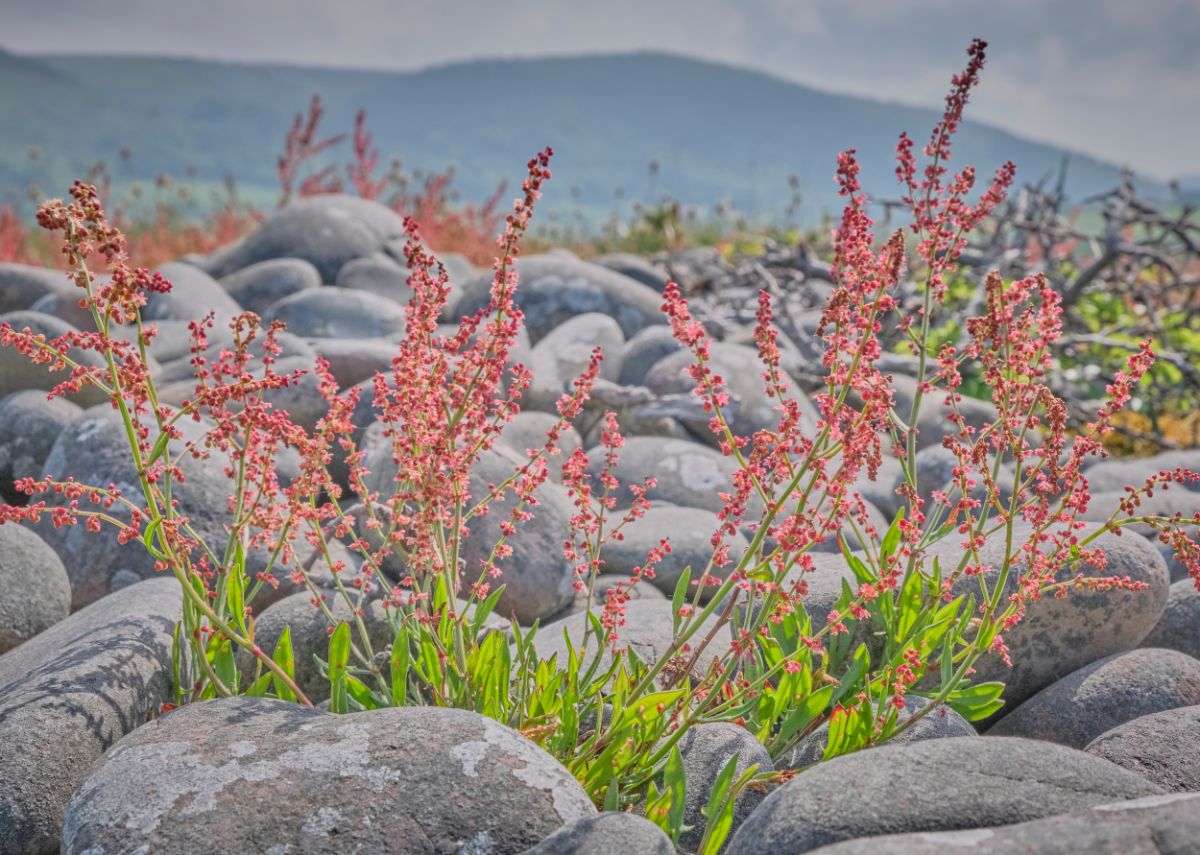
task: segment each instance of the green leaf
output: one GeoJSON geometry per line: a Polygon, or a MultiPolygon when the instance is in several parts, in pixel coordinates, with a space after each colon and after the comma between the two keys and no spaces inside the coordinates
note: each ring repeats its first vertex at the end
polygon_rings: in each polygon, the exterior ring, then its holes
{"type": "Polygon", "coordinates": [[[672,748],[667,758],[664,770],[664,781],[671,798],[669,816],[668,814],[669,829],[668,833],[676,845],[683,831],[683,820],[686,803],[686,777],[681,754],[676,743],[672,748]]]}
{"type": "Polygon", "coordinates": [[[409,638],[409,630],[406,623],[401,623],[392,643],[390,662],[390,684],[392,705],[397,707],[405,706],[407,702],[408,681],[411,654],[409,638]]]}
{"type": "Polygon", "coordinates": [[[1005,684],[998,682],[984,682],[957,691],[947,699],[945,704],[971,722],[984,719],[1001,709],[1005,703],[1001,697],[1005,684]]]}
{"type": "Polygon", "coordinates": [[[714,855],[719,851],[727,836],[732,825],[734,803],[736,794],[729,792],[741,754],[734,753],[718,775],[711,790],[704,812],[706,819],[705,832],[697,855],[714,855]]]}
{"type": "Polygon", "coordinates": [[[865,644],[860,644],[856,650],[850,668],[839,678],[839,683],[831,697],[829,703],[836,704],[849,693],[853,691],[868,672],[870,667],[870,654],[865,644]]]}
{"type": "Polygon", "coordinates": [[[328,670],[331,692],[330,709],[331,713],[344,713],[349,712],[347,682],[347,667],[349,659],[350,637],[350,628],[348,623],[340,621],[330,638],[328,657],[328,670]]]}
{"type": "Polygon", "coordinates": [[[691,567],[689,564],[683,571],[675,587],[672,598],[673,633],[677,634],[681,623],[680,610],[686,598],[687,592],[690,585],[691,575],[691,567]]]}
{"type": "Polygon", "coordinates": [[[172,671],[173,687],[177,704],[183,701],[185,694],[185,690],[182,684],[183,674],[183,666],[182,625],[179,621],[175,623],[172,635],[172,671]]]}
{"type": "MultiPolygon", "coordinates": [[[[272,659],[279,668],[290,678],[294,680],[294,653],[291,641],[290,626],[285,626],[279,637],[272,655],[272,659]]],[[[298,700],[296,695],[285,682],[272,672],[272,677],[276,694],[279,699],[294,702],[298,700]]]]}
{"type": "Polygon", "coordinates": [[[821,714],[830,704],[835,686],[828,685],[808,695],[783,721],[775,738],[776,743],[782,746],[788,745],[795,735],[800,732],[821,714]]]}
{"type": "Polygon", "coordinates": [[[620,808],[620,798],[619,781],[618,777],[615,773],[611,778],[608,785],[605,796],[604,809],[607,812],[617,812],[620,808]]]}

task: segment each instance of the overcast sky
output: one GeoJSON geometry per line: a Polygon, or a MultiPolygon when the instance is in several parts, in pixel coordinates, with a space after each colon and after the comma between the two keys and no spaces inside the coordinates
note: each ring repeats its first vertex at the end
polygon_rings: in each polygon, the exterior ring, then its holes
{"type": "Polygon", "coordinates": [[[991,58],[969,116],[1004,126],[1019,134],[1089,152],[1162,178],[1200,173],[1200,1],[1191,0],[585,0],[204,0],[0,0],[0,46],[19,52],[137,53],[407,70],[473,58],[657,49],[749,67],[822,88],[936,107],[969,39],[976,34],[991,41],[991,58]]]}

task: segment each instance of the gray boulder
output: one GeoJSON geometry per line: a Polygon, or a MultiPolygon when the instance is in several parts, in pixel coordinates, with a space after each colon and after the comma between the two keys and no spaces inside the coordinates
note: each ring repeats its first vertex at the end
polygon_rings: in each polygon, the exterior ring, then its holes
{"type": "Polygon", "coordinates": [[[147,302],[142,311],[143,318],[150,320],[177,320],[190,321],[201,320],[210,312],[214,313],[218,324],[228,321],[242,312],[242,308],[223,286],[206,272],[195,266],[182,262],[168,262],[157,269],[173,285],[167,293],[153,292],[147,295],[147,302]]]}
{"type": "MultiPolygon", "coordinates": [[[[734,781],[752,766],[757,764],[759,774],[773,772],[774,768],[770,756],[762,744],[745,729],[729,723],[712,723],[693,726],[687,730],[678,745],[683,764],[686,785],[683,823],[693,827],[680,836],[680,844],[685,850],[693,851],[701,844],[707,822],[703,812],[718,776],[732,757],[737,754],[734,776],[734,781]]],[[[752,789],[746,789],[739,796],[734,805],[730,838],[765,798],[765,793],[752,789]]]]}
{"type": "Polygon", "coordinates": [[[1200,659],[1200,591],[1190,578],[1173,583],[1170,587],[1166,606],[1158,622],[1142,642],[1141,646],[1174,649],[1200,659]]]}
{"type": "MultiPolygon", "coordinates": [[[[0,351],[0,394],[5,396],[14,392],[28,389],[48,391],[69,379],[69,371],[50,372],[45,364],[35,364],[11,347],[2,347],[0,351]]],[[[9,323],[15,331],[21,332],[26,330],[35,335],[43,335],[49,340],[77,331],[75,327],[53,316],[31,311],[16,311],[0,316],[0,323],[9,323]]],[[[67,399],[81,406],[89,406],[106,400],[102,392],[90,383],[86,383],[79,391],[66,394],[67,399]]],[[[74,348],[69,351],[69,356],[76,362],[88,367],[103,368],[104,359],[94,351],[83,351],[74,348]]]]}
{"type": "Polygon", "coordinates": [[[644,328],[628,340],[622,353],[621,368],[616,381],[624,385],[641,385],[650,369],[658,362],[664,358],[683,349],[668,326],[657,325],[644,328]]]}
{"type": "MultiPolygon", "coordinates": [[[[711,448],[693,441],[658,437],[628,437],[619,452],[619,459],[613,473],[621,485],[616,494],[618,508],[628,508],[634,496],[628,490],[629,485],[640,485],[646,477],[656,478],[656,485],[645,493],[652,502],[665,501],[673,504],[705,509],[714,512],[720,511],[724,504],[719,494],[732,489],[732,478],[738,463],[711,448]]],[[[603,449],[595,448],[589,451],[590,463],[589,472],[595,478],[604,466],[603,449]]]]}
{"type": "Polygon", "coordinates": [[[546,334],[533,348],[529,365],[533,374],[532,383],[526,394],[528,407],[557,414],[556,403],[562,395],[572,390],[574,382],[588,366],[594,348],[600,347],[605,358],[601,365],[601,376],[607,379],[615,378],[620,368],[624,337],[616,321],[604,314],[588,313],[567,320],[546,334]]]}
{"type": "Polygon", "coordinates": [[[386,339],[374,338],[316,338],[311,340],[311,345],[318,355],[326,359],[339,388],[344,389],[370,379],[378,372],[388,372],[398,352],[398,345],[386,339]]]}
{"type": "Polygon", "coordinates": [[[281,320],[293,334],[308,338],[372,338],[383,337],[402,331],[405,325],[404,308],[391,300],[366,292],[329,287],[303,291],[284,298],[271,306],[265,314],[268,321],[281,320]]]}
{"type": "Polygon", "coordinates": [[[606,812],[570,823],[520,855],[617,855],[622,852],[632,855],[676,855],[676,850],[668,836],[653,823],[642,817],[627,813],[606,812]]]}
{"type": "MultiPolygon", "coordinates": [[[[521,256],[516,267],[520,280],[515,299],[525,314],[525,323],[534,344],[556,326],[577,315],[595,312],[607,315],[616,320],[627,338],[646,326],[666,323],[660,311],[661,296],[650,287],[600,266],[581,261],[568,253],[521,256]]],[[[471,314],[488,305],[492,276],[490,271],[479,275],[463,284],[461,297],[444,315],[448,320],[471,314]]]]}
{"type": "MultiPolygon", "coordinates": [[[[918,448],[939,445],[946,436],[957,434],[959,428],[949,419],[954,411],[945,401],[945,393],[940,390],[922,397],[921,410],[917,421],[918,435],[918,448]]],[[[969,426],[979,430],[994,424],[997,418],[997,413],[993,403],[964,395],[958,405],[958,412],[969,426]]],[[[904,421],[908,421],[917,386],[916,378],[903,374],[894,374],[892,383],[895,410],[904,421]]],[[[1030,442],[1036,444],[1036,438],[1030,438],[1030,442]]]]}
{"type": "Polygon", "coordinates": [[[340,288],[371,293],[402,305],[407,304],[412,294],[407,282],[409,275],[409,269],[381,251],[366,257],[356,258],[349,261],[339,270],[334,284],[340,288]]]}
{"type": "MultiPolygon", "coordinates": [[[[526,410],[517,414],[512,421],[504,426],[499,441],[523,456],[527,451],[541,449],[545,444],[548,432],[559,420],[557,415],[533,410],[526,410]]],[[[574,427],[568,426],[557,439],[562,456],[549,461],[549,477],[556,482],[561,482],[562,470],[561,464],[577,449],[582,447],[582,438],[574,427]]]]}
{"type": "MultiPolygon", "coordinates": [[[[72,608],[79,609],[110,592],[137,581],[157,575],[153,560],[138,540],[121,546],[112,527],[92,534],[81,525],[56,528],[47,515],[33,529],[57,552],[71,580],[72,608]]],[[[119,414],[105,405],[85,411],[63,429],[45,461],[45,474],[58,481],[72,475],[81,484],[100,486],[116,485],[126,496],[138,501],[141,493],[119,414]]],[[[182,513],[189,517],[192,528],[203,536],[209,544],[221,549],[227,540],[228,498],[233,492],[231,482],[218,459],[196,460],[186,455],[179,461],[187,482],[174,491],[182,513]]],[[[206,429],[186,419],[178,423],[188,441],[206,429]]],[[[128,511],[117,503],[108,513],[119,519],[128,519],[128,511]]],[[[68,500],[54,493],[45,499],[53,507],[68,500]]]]}
{"type": "Polygon", "coordinates": [[[35,390],[26,390],[13,393],[0,400],[0,496],[9,503],[24,504],[29,497],[14,490],[13,481],[28,477],[41,477],[43,465],[55,440],[66,424],[78,416],[81,411],[78,406],[61,398],[47,399],[46,393],[35,390]]]}
{"type": "Polygon", "coordinates": [[[14,648],[66,618],[70,614],[71,592],[67,573],[55,552],[30,530],[14,524],[0,525],[0,654],[14,648]]]}
{"type": "Polygon", "coordinates": [[[63,853],[157,851],[183,852],[288,851],[319,853],[370,851],[415,855],[458,852],[520,853],[568,823],[596,814],[593,805],[570,773],[530,741],[490,719],[468,711],[422,707],[395,708],[338,716],[292,704],[264,699],[234,698],[187,705],[137,730],[113,748],[73,796],[63,824],[63,853]]]}
{"type": "MultiPolygon", "coordinates": [[[[1028,604],[1024,619],[1003,636],[1011,652],[1012,668],[1007,667],[996,653],[985,654],[975,666],[977,681],[997,680],[1006,683],[1004,696],[1009,710],[1057,680],[1086,665],[1118,652],[1137,647],[1161,616],[1169,585],[1166,566],[1155,548],[1144,537],[1128,531],[1118,537],[1107,533],[1093,543],[1106,551],[1108,563],[1104,571],[1083,568],[1086,575],[1127,577],[1147,584],[1145,590],[1071,590],[1067,598],[1044,597],[1028,604]]],[[[951,571],[963,556],[960,536],[955,533],[938,542],[928,552],[927,567],[936,555],[945,573],[951,571]]],[[[1002,530],[990,537],[979,554],[988,578],[995,578],[995,570],[1003,561],[1006,533],[1002,530]]],[[[955,593],[979,593],[977,578],[962,576],[955,593]]],[[[1024,524],[1015,526],[1014,544],[1024,543],[1030,532],[1024,524]]],[[[1020,572],[1015,563],[1005,593],[1015,592],[1020,572]]],[[[1073,578],[1075,570],[1063,569],[1061,578],[1073,578]]]]}
{"type": "Polygon", "coordinates": [[[29,309],[42,297],[58,294],[76,294],[80,293],[64,271],[12,262],[0,262],[0,313],[29,309]]]}
{"type": "Polygon", "coordinates": [[[247,310],[263,315],[271,305],[295,293],[321,287],[321,275],[312,264],[302,259],[292,258],[276,258],[254,264],[223,277],[220,282],[232,298],[247,310]]]}
{"type": "MultiPolygon", "coordinates": [[[[593,613],[599,615],[610,589],[620,586],[625,586],[625,593],[632,600],[664,600],[665,596],[659,589],[647,583],[640,583],[628,588],[628,577],[602,574],[597,576],[593,587],[590,608],[593,613]]],[[[570,610],[555,616],[555,620],[590,609],[587,587],[580,591],[577,591],[570,610]]]]}
{"type": "MultiPolygon", "coordinates": [[[[657,546],[662,538],[669,538],[671,549],[654,568],[654,577],[647,581],[668,596],[673,594],[677,583],[685,568],[691,567],[693,583],[698,580],[708,565],[714,551],[710,539],[721,524],[714,512],[692,507],[661,505],[651,507],[644,516],[625,525],[621,531],[623,539],[606,542],[601,553],[604,573],[627,577],[631,575],[635,567],[644,565],[649,550],[657,546]]],[[[741,533],[726,538],[732,561],[736,563],[750,544],[741,533]]],[[[732,564],[723,568],[711,567],[711,574],[723,580],[733,568],[732,564]]],[[[689,601],[694,591],[694,586],[688,593],[689,601]]]]}
{"type": "Polygon", "coordinates": [[[124,589],[80,611],[0,657],[0,781],[0,851],[16,853],[58,852],[64,810],[71,796],[110,745],[145,722],[163,704],[172,700],[171,671],[172,630],[180,614],[180,588],[175,578],[158,578],[124,589]]]}
{"type": "MultiPolygon", "coordinates": [[[[747,346],[717,342],[712,345],[709,365],[713,372],[721,377],[731,400],[724,417],[735,435],[748,436],[761,429],[775,430],[779,421],[778,400],[767,397],[763,387],[762,373],[764,369],[755,350],[747,346]]],[[[659,395],[690,394],[697,383],[688,372],[694,360],[690,351],[678,351],[662,359],[649,370],[644,379],[644,385],[659,395]]],[[[802,414],[801,431],[812,435],[819,417],[815,408],[804,393],[784,372],[781,376],[786,396],[796,401],[802,414]]],[[[708,414],[701,413],[694,417],[682,420],[701,441],[715,448],[722,438],[710,431],[708,414]]]]}
{"type": "MultiPolygon", "coordinates": [[[[517,524],[516,534],[506,541],[513,549],[512,555],[496,563],[502,574],[492,584],[502,584],[505,589],[497,604],[496,614],[526,625],[560,612],[574,602],[574,570],[563,554],[563,545],[569,534],[569,524],[574,508],[563,486],[547,481],[535,491],[537,506],[529,508],[534,518],[517,524]]],[[[501,525],[508,520],[517,500],[510,490],[500,499],[490,503],[488,515],[470,520],[470,532],[463,545],[464,583],[473,584],[482,572],[483,564],[501,538],[501,525]]],[[[501,483],[525,463],[524,456],[500,445],[480,455],[470,474],[470,494],[478,502],[488,494],[488,485],[501,483]]]]}
{"type": "Polygon", "coordinates": [[[669,278],[662,270],[646,259],[630,253],[611,253],[595,257],[592,262],[636,280],[660,293],[664,290],[669,278]]]}
{"type": "Polygon", "coordinates": [[[1085,748],[1087,752],[1123,767],[1171,791],[1200,793],[1200,704],[1165,710],[1128,721],[1100,735],[1085,748]]]}
{"type": "Polygon", "coordinates": [[[989,730],[989,735],[1020,736],[1046,740],[1082,749],[1101,734],[1125,722],[1160,711],[1200,704],[1200,661],[1177,651],[1151,648],[1142,648],[1112,655],[1082,668],[1047,687],[1008,713],[989,730]]]}
{"type": "Polygon", "coordinates": [[[1062,815],[1012,825],[967,830],[876,836],[819,848],[820,855],[877,855],[882,852],[898,855],[939,855],[963,852],[972,855],[1028,855],[1034,853],[1045,855],[1190,855],[1196,851],[1196,841],[1200,836],[1200,794],[1189,793],[1153,796],[1101,805],[1062,815]]]}
{"type": "MultiPolygon", "coordinates": [[[[1129,459],[1110,459],[1099,461],[1086,469],[1086,475],[1092,493],[1123,493],[1126,486],[1141,487],[1146,479],[1162,471],[1172,471],[1179,468],[1200,472],[1200,449],[1168,450],[1149,457],[1129,459]]],[[[1200,490],[1200,482],[1173,486],[1172,489],[1200,490]]]]}
{"type": "Polygon", "coordinates": [[[1047,817],[1114,801],[1162,793],[1161,788],[1120,767],[1087,754],[1050,743],[1014,738],[964,738],[926,740],[844,755],[808,769],[772,793],[742,825],[727,850],[730,855],[758,855],[765,852],[804,853],[840,841],[876,835],[984,828],[1047,817]]]}
{"type": "Polygon", "coordinates": [[[269,220],[245,238],[194,262],[215,277],[222,277],[262,261],[279,258],[299,258],[315,266],[324,283],[333,283],[339,270],[352,259],[379,251],[392,239],[403,235],[403,218],[378,202],[345,195],[334,194],[301,199],[274,213],[269,220]]]}

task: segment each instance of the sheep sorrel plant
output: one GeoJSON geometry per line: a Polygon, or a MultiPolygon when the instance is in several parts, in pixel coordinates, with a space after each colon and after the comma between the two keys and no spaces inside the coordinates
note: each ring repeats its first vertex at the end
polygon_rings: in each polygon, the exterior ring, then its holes
{"type": "Polygon", "coordinates": [[[824,759],[887,741],[942,706],[979,721],[1002,707],[1003,683],[975,679],[983,657],[1008,661],[1007,636],[1039,599],[1083,590],[1139,589],[1146,583],[1107,573],[1102,538],[1136,522],[1157,530],[1200,586],[1200,548],[1186,530],[1200,520],[1137,514],[1139,499],[1198,476],[1182,470],[1160,473],[1133,489],[1104,523],[1084,522],[1091,497],[1082,467],[1154,358],[1148,343],[1134,355],[1090,424],[1074,426],[1048,383],[1060,327],[1060,300],[1040,276],[1010,283],[993,274],[961,346],[930,345],[948,280],[971,230],[1003,200],[1015,173],[1008,163],[972,202],[976,173],[947,171],[953,138],[984,61],[985,43],[976,41],[918,168],[912,140],[900,138],[897,171],[911,215],[913,254],[902,230],[877,245],[853,150],[838,156],[837,181],[847,203],[835,235],[834,288],[819,325],[826,384],[809,406],[788,376],[768,294],[762,293],[755,332],[765,393],[776,405],[778,422],[741,436],[732,427],[735,400],[717,369],[710,338],[673,282],[663,291],[663,310],[676,340],[692,355],[689,373],[722,453],[737,463],[706,565],[684,569],[669,601],[669,638],[653,649],[631,642],[629,602],[672,549],[665,534],[630,577],[600,591],[607,547],[648,510],[653,481],[623,486],[614,477],[624,443],[618,415],[593,409],[601,352],[557,404],[558,416],[543,445],[514,462],[494,446],[531,383],[531,371],[508,360],[523,321],[514,266],[552,157],[549,148],[534,160],[499,244],[489,302],[447,335],[437,325],[449,296],[448,275],[407,219],[410,302],[391,371],[375,375],[371,402],[383,455],[359,446],[357,390],[340,390],[324,359],[313,368],[328,410],[308,431],[272,402],[299,375],[276,370],[280,329],[247,312],[231,320],[232,346],[209,347],[213,319],[191,325],[195,393],[171,406],[156,387],[146,349],[158,331],[141,319],[146,300],[171,288],[161,276],[127,266],[123,236],[106,221],[93,188],[77,183],[70,201],[43,205],[38,221],[64,237],[64,253],[96,330],[48,338],[4,324],[0,342],[65,375],[52,397],[93,385],[105,393],[127,435],[138,496],[111,486],[25,478],[20,489],[50,498],[2,510],[2,521],[115,527],[122,543],[139,542],[185,594],[174,659],[178,703],[243,693],[311,704],[300,683],[288,630],[270,652],[257,644],[252,602],[282,580],[308,591],[329,625],[328,655],[318,659],[334,714],[416,703],[473,710],[520,731],[570,769],[598,806],[642,812],[698,852],[716,852],[729,833],[736,796],[794,775],[725,766],[694,829],[686,828],[681,738],[693,725],[727,721],[743,727],[787,770],[798,747],[822,730],[824,759]],[[551,632],[513,622],[521,604],[505,584],[521,529],[538,513],[539,496],[567,425],[583,415],[599,418],[597,460],[577,449],[562,463],[562,480],[575,508],[562,540],[587,612],[583,623],[551,632]],[[223,540],[206,539],[180,509],[190,460],[221,457],[231,487],[223,540]],[[937,398],[949,412],[943,447],[955,458],[950,488],[925,494],[918,477],[917,443],[923,405],[937,398]],[[902,509],[887,527],[875,524],[861,492],[890,454],[900,462],[902,509]],[[891,326],[911,343],[916,383],[906,401],[880,367],[880,334],[891,326]],[[969,363],[988,387],[997,416],[982,426],[964,415],[959,385],[969,363]],[[906,316],[897,297],[911,272],[918,277],[922,309],[906,316]],[[299,469],[285,480],[277,463],[284,453],[299,455],[299,469]],[[94,256],[104,259],[111,278],[100,280],[87,266],[94,256]],[[330,470],[337,460],[346,463],[348,492],[330,470]],[[340,560],[338,549],[350,549],[360,566],[340,560]]]}

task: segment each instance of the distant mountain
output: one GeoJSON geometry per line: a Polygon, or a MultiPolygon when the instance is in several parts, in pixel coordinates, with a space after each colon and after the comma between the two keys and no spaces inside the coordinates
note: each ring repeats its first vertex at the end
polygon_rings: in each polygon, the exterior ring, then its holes
{"type": "MultiPolygon", "coordinates": [[[[96,160],[105,160],[119,182],[147,181],[162,173],[181,179],[190,167],[198,182],[217,182],[230,173],[249,194],[267,200],[276,189],[275,159],[292,118],[318,92],[327,104],[326,132],[350,130],[356,109],[363,107],[385,163],[394,155],[409,169],[456,168],[455,186],[466,201],[486,198],[502,179],[519,180],[527,157],[548,143],[557,150],[544,210],[563,218],[580,209],[595,217],[637,199],[652,200],[668,193],[690,205],[729,201],[748,214],[780,218],[790,199],[789,175],[797,176],[803,199],[802,218],[810,222],[838,208],[832,175],[837,151],[854,146],[861,156],[865,188],[880,197],[896,196],[892,156],[896,135],[906,128],[920,143],[938,117],[933,111],[824,92],[751,71],[658,53],[458,63],[416,72],[357,71],[171,59],[94,56],[27,56],[0,52],[0,201],[19,201],[31,182],[56,195],[96,160]],[[124,146],[132,152],[127,161],[117,155],[124,146]]],[[[1065,152],[983,124],[967,123],[955,149],[956,163],[973,163],[984,177],[1009,158],[1018,164],[1020,178],[1034,180],[1059,168],[1065,152]]],[[[1110,189],[1118,180],[1118,166],[1073,153],[1066,186],[1073,197],[1110,189]]],[[[1156,182],[1142,182],[1150,193],[1165,192],[1156,182]]]]}

